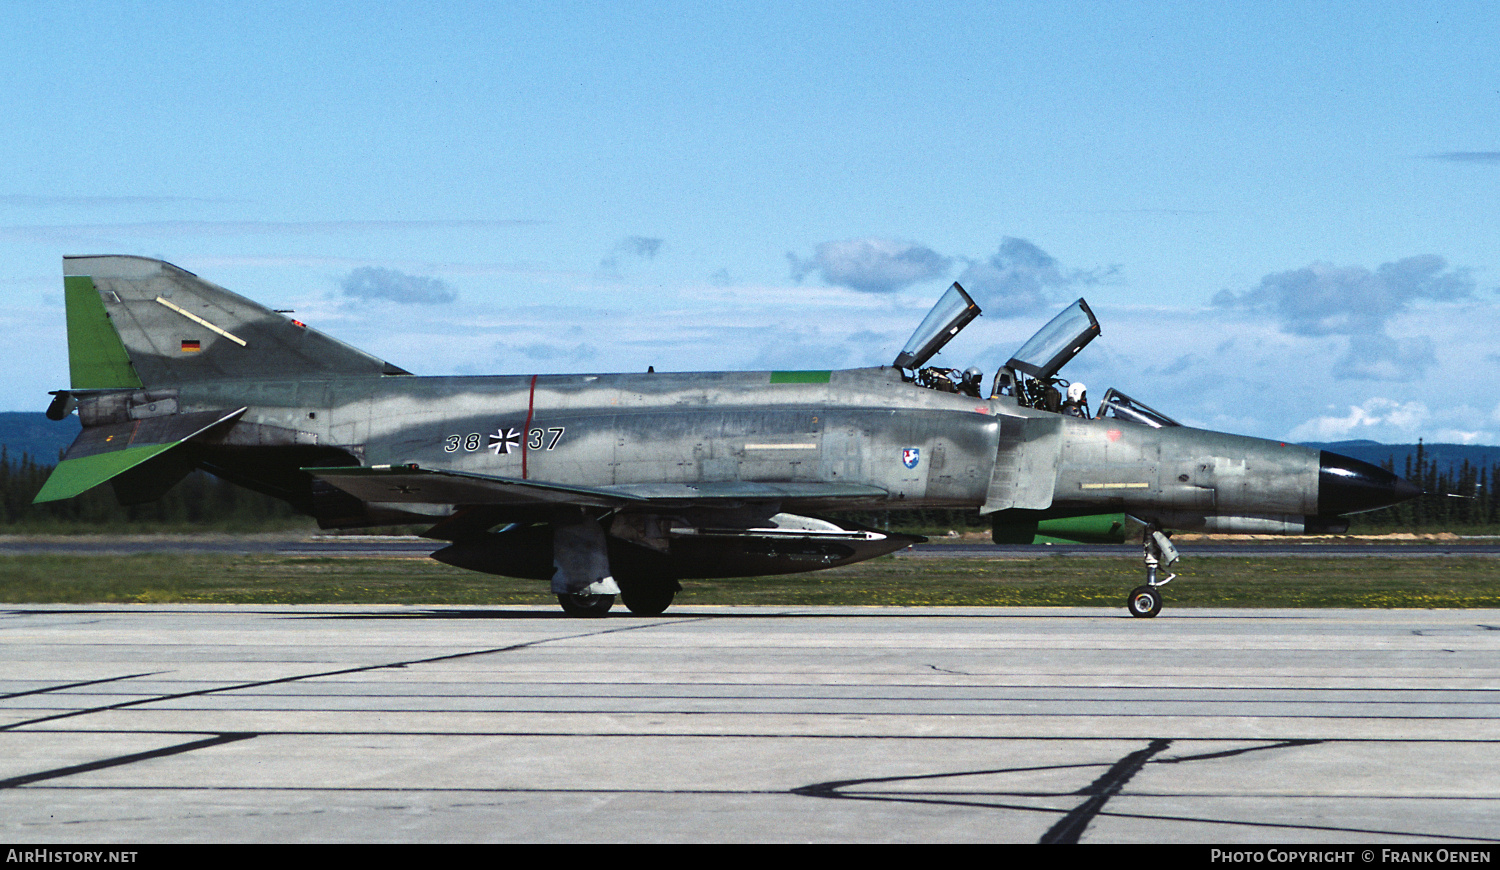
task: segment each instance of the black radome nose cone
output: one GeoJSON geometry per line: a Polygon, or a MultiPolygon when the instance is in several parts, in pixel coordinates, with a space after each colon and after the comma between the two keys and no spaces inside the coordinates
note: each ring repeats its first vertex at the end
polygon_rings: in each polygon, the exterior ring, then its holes
{"type": "Polygon", "coordinates": [[[1318,501],[1319,515],[1326,516],[1364,512],[1391,506],[1415,497],[1422,493],[1421,487],[1375,465],[1323,450],[1320,456],[1319,492],[1318,501]]]}

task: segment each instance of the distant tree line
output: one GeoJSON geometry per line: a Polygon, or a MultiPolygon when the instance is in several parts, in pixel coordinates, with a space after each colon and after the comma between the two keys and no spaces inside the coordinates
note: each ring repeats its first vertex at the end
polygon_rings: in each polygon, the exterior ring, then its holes
{"type": "Polygon", "coordinates": [[[40,463],[25,453],[14,459],[6,448],[0,445],[0,531],[41,533],[68,530],[159,531],[164,529],[246,531],[304,527],[313,522],[280,501],[234,485],[202,472],[194,472],[156,501],[127,507],[119,505],[109,485],[100,486],[75,498],[35,505],[31,503],[54,466],[40,463]]]}
{"type": "Polygon", "coordinates": [[[1459,465],[1440,469],[1438,462],[1427,457],[1423,443],[1419,440],[1415,454],[1407,457],[1403,468],[1396,468],[1392,459],[1382,463],[1384,467],[1423,487],[1425,495],[1394,507],[1352,516],[1351,531],[1370,530],[1393,531],[1403,529],[1418,531],[1437,531],[1500,526],[1500,495],[1495,485],[1500,475],[1500,463],[1487,467],[1473,465],[1466,459],[1459,465]]]}

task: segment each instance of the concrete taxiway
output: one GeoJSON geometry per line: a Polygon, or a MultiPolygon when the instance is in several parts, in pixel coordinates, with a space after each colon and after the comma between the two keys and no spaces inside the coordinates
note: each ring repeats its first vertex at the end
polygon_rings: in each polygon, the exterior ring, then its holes
{"type": "Polygon", "coordinates": [[[1500,841],[1500,611],[1172,610],[1153,620],[1130,619],[1122,609],[685,607],[660,618],[567,619],[550,608],[175,606],[10,606],[0,611],[0,838],[18,842],[723,841],[1453,843],[1500,841]]]}

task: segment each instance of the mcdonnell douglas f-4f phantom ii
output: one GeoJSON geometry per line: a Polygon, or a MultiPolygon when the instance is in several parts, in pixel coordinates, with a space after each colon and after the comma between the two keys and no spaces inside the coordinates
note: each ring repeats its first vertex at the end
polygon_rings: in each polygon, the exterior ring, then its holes
{"type": "Polygon", "coordinates": [[[796,573],[848,564],[903,549],[925,539],[823,518],[819,514],[932,507],[974,509],[992,517],[996,541],[1030,541],[1038,533],[1087,539],[1101,522],[1115,536],[1126,515],[1143,523],[1148,580],[1127,598],[1131,614],[1154,617],[1161,605],[1159,570],[1176,558],[1164,529],[1295,534],[1339,529],[1342,515],[1388,506],[1419,494],[1418,487],[1372,464],[1295,445],[1189,428],[1111,389],[1091,418],[1075,393],[1064,403],[1058,371],[1100,331],[1083,299],[1068,307],[1019,349],[982,391],[982,374],[923,366],[981,310],[957,283],[949,289],[890,366],[853,370],[419,377],[164,262],[127,255],[64,258],[71,389],[56,392],[48,416],[60,420],[76,408],[84,428],[36,497],[38,503],[71,497],[108,481],[124,505],[156,499],[194,468],[284,500],[330,528],[430,522],[426,536],[449,543],[432,557],[465,569],[546,581],[570,615],[603,615],[619,595],[632,613],[654,615],[668,608],[683,579],[796,573]]]}

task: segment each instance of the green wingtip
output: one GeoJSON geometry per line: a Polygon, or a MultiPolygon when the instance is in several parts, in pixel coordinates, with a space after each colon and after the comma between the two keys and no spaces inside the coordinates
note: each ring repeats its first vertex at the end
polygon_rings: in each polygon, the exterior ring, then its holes
{"type": "Polygon", "coordinates": [[[64,281],[71,387],[77,389],[140,388],[142,384],[110,319],[91,277],[85,276],[66,276],[64,281]]]}
{"type": "Polygon", "coordinates": [[[58,464],[31,503],[36,504],[74,497],[172,448],[182,442],[172,442],[164,444],[145,445],[74,459],[66,459],[58,464]]]}

